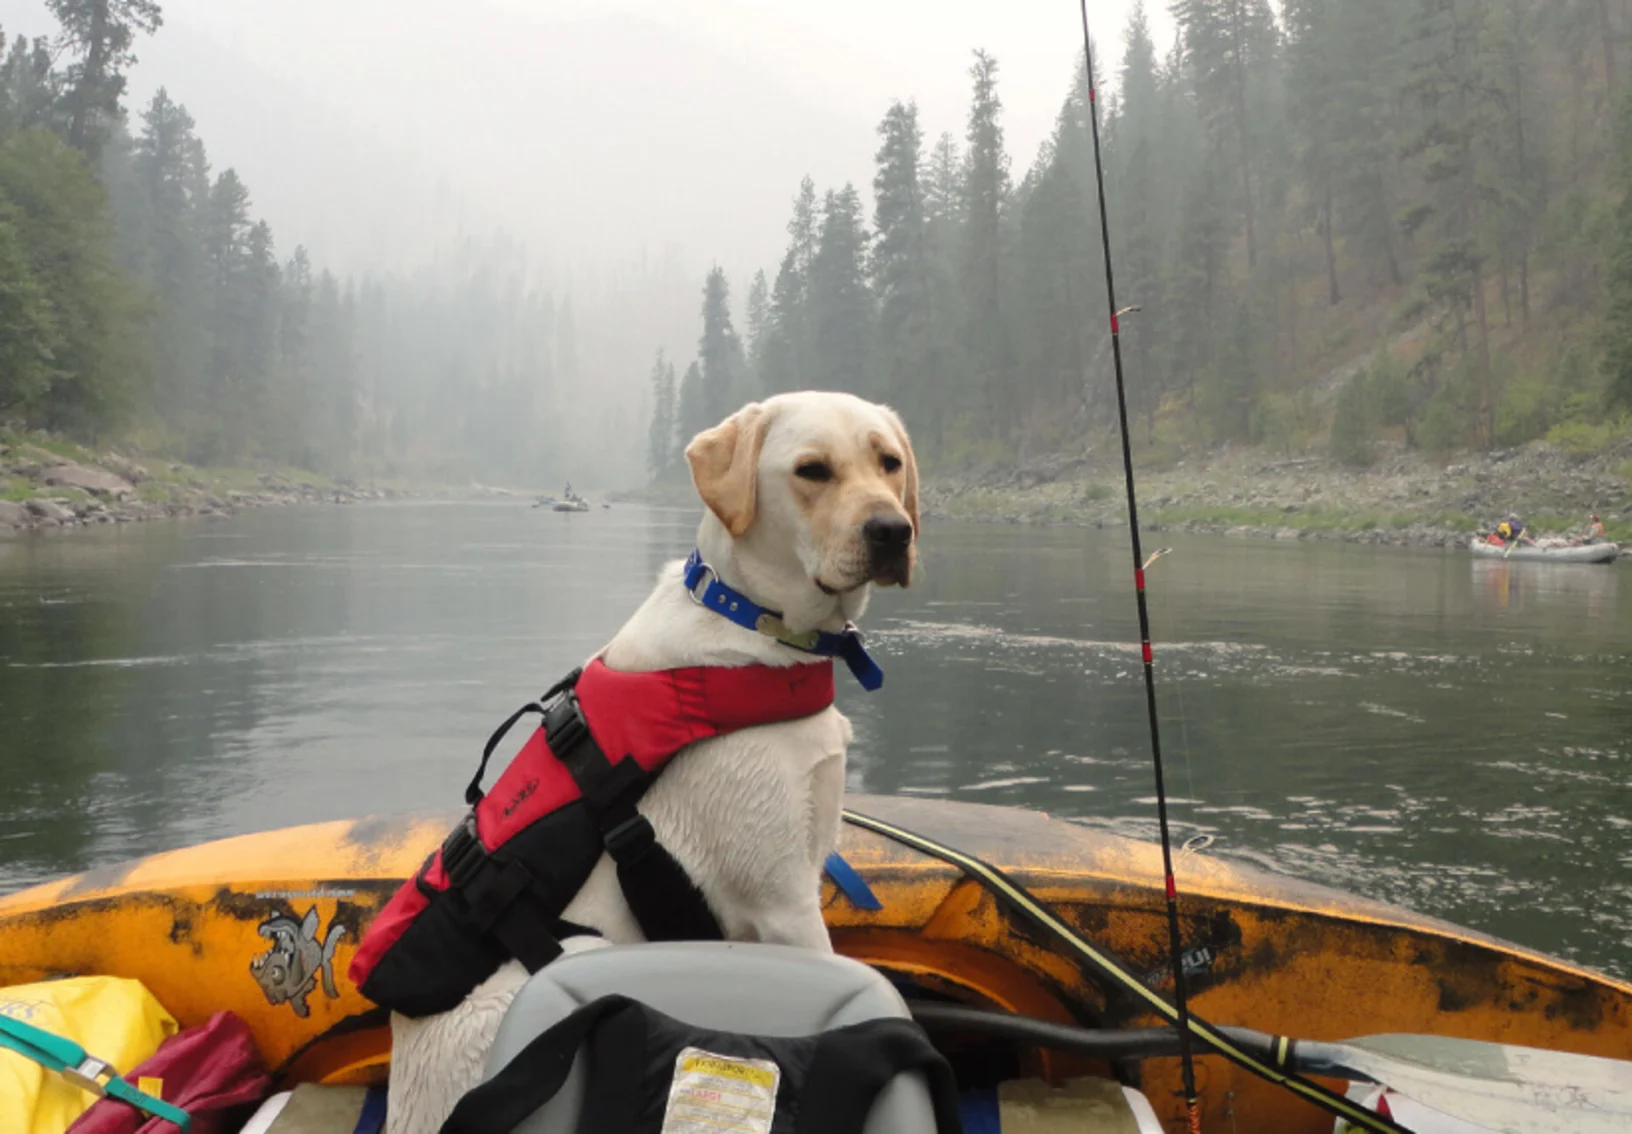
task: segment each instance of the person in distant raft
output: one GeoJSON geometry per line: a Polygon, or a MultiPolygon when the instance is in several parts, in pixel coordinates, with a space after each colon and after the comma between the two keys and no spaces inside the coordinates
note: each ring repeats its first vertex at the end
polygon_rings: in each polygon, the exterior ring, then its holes
{"type": "Polygon", "coordinates": [[[1525,524],[1514,514],[1510,513],[1504,521],[1497,525],[1492,535],[1492,541],[1504,546],[1511,542],[1528,543],[1534,545],[1535,540],[1527,534],[1525,524]]]}
{"type": "Polygon", "coordinates": [[[1578,545],[1587,545],[1601,543],[1607,539],[1604,527],[1598,514],[1594,513],[1584,536],[1579,537],[1572,542],[1578,545]]]}

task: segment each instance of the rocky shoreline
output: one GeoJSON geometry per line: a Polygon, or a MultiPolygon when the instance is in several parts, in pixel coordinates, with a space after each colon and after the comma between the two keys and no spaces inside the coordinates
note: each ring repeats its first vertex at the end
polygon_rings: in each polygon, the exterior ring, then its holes
{"type": "MultiPolygon", "coordinates": [[[[1631,436],[1609,452],[1577,459],[1541,441],[1520,448],[1439,460],[1399,446],[1384,449],[1370,469],[1350,469],[1320,454],[1276,457],[1250,448],[1188,456],[1164,468],[1136,467],[1143,528],[1286,541],[1312,539],[1411,547],[1464,547],[1471,533],[1515,510],[1541,535],[1579,531],[1592,511],[1601,514],[1611,539],[1632,542],[1632,441],[1631,436]]],[[[40,434],[0,434],[0,537],[171,518],[225,518],[248,508],[305,504],[346,504],[411,496],[399,489],[333,482],[293,469],[202,469],[167,460],[142,463],[119,452],[95,452],[40,434]]],[[[988,523],[1114,528],[1126,526],[1120,452],[1108,446],[1079,455],[1059,455],[964,472],[925,471],[920,509],[926,518],[988,523]]],[[[608,500],[691,505],[696,496],[688,483],[613,494],[608,500]]]]}
{"type": "Polygon", "coordinates": [[[247,508],[318,503],[345,504],[402,495],[392,490],[362,488],[347,482],[330,483],[292,471],[204,470],[172,461],[145,465],[117,452],[96,453],[45,438],[15,437],[0,441],[0,537],[171,518],[225,518],[247,508]]]}
{"type": "MultiPolygon", "coordinates": [[[[1317,539],[1398,546],[1463,547],[1473,532],[1515,510],[1543,535],[1580,531],[1593,511],[1601,514],[1611,539],[1632,540],[1632,442],[1611,452],[1579,460],[1541,441],[1516,449],[1439,460],[1402,447],[1384,450],[1371,469],[1353,470],[1318,454],[1273,458],[1261,450],[1228,450],[1184,459],[1165,469],[1136,469],[1142,526],[1151,531],[1173,530],[1239,537],[1290,540],[1317,539]]],[[[925,476],[921,509],[927,517],[976,522],[1114,528],[1127,524],[1120,453],[1091,453],[1078,457],[1053,457],[971,473],[925,476]]]]}

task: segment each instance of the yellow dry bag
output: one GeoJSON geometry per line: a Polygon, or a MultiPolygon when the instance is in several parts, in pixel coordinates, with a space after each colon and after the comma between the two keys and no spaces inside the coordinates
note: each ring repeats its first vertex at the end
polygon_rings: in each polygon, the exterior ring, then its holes
{"type": "MultiPolygon", "coordinates": [[[[138,980],[101,976],[88,976],[0,988],[0,1014],[75,1042],[91,1055],[126,1073],[153,1055],[161,1043],[179,1029],[176,1021],[138,980]]],[[[12,1134],[62,1134],[77,1117],[96,1100],[96,1096],[15,1051],[0,1047],[0,1130],[12,1134]]]]}

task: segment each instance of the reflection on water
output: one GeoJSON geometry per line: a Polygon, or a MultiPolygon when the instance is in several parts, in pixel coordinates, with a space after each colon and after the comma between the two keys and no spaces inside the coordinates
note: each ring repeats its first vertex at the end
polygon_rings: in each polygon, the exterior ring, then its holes
{"type": "MultiPolygon", "coordinates": [[[[494,503],[393,505],[261,512],[219,525],[154,525],[0,546],[0,888],[208,837],[350,814],[452,806],[491,725],[602,643],[646,592],[658,565],[689,550],[693,513],[625,507],[577,516],[494,503]]],[[[1213,834],[1210,850],[1446,917],[1632,976],[1632,571],[1625,568],[1517,563],[1369,548],[1179,538],[1150,573],[1163,725],[1178,835],[1213,834]]],[[[1154,835],[1150,770],[1125,537],[1108,533],[939,525],[928,532],[920,585],[878,597],[866,623],[889,680],[876,696],[844,685],[840,703],[856,722],[852,787],[1030,806],[1139,837],[1154,835]]]]}

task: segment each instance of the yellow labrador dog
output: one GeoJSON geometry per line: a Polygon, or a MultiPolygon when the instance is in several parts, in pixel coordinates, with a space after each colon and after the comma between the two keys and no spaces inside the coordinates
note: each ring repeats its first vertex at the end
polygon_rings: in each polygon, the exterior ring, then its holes
{"type": "MultiPolygon", "coordinates": [[[[790,631],[840,630],[863,614],[872,584],[908,586],[916,560],[918,477],[909,437],[894,411],[847,394],[797,391],[748,405],[719,425],[698,435],[684,451],[704,505],[696,547],[724,583],[781,614],[790,631]]],[[[832,706],[813,716],[750,728],[695,743],[675,757],[638,804],[658,837],[701,890],[728,939],[778,943],[832,951],[820,908],[820,871],[838,840],[850,723],[832,706]]],[[[388,1104],[389,1134],[425,1134],[438,1130],[459,1097],[480,1081],[485,1058],[507,1005],[528,974],[512,960],[450,1012],[417,1020],[393,1015],[393,1066],[388,1104]]],[[[703,609],[685,588],[681,561],[665,565],[650,596],[599,655],[614,671],[643,672],[690,666],[792,665],[811,661],[810,655],[703,609]]],[[[605,854],[562,916],[604,936],[566,941],[568,950],[643,939],[605,854]]]]}

